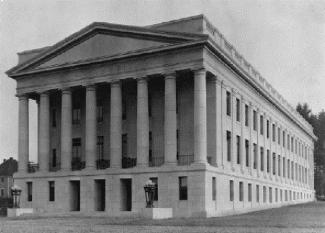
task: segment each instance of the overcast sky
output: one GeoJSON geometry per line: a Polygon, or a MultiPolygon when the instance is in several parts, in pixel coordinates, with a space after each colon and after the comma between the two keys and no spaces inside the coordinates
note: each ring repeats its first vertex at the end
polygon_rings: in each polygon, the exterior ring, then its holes
{"type": "MultiPolygon", "coordinates": [[[[17,158],[17,135],[18,103],[15,93],[16,82],[6,76],[5,71],[17,64],[17,52],[30,49],[51,45],[95,21],[134,25],[147,25],[203,13],[265,78],[294,106],[299,102],[307,102],[315,113],[325,108],[325,0],[227,0],[174,0],[108,0],[104,1],[88,0],[63,1],[47,0],[0,0],[0,160],[11,156],[17,158]]],[[[30,153],[32,159],[36,158],[36,112],[35,104],[31,103],[30,142],[30,153]]]]}

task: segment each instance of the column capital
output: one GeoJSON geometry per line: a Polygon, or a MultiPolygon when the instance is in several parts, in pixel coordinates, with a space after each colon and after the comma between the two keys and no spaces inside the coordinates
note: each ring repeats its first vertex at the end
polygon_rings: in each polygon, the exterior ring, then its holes
{"type": "Polygon", "coordinates": [[[84,86],[86,87],[86,91],[96,91],[96,87],[95,84],[91,84],[84,86]]]}
{"type": "Polygon", "coordinates": [[[149,77],[144,76],[142,77],[136,78],[137,83],[146,83],[148,78],[149,77]]]}
{"type": "Polygon", "coordinates": [[[66,87],[61,89],[63,95],[64,94],[71,94],[72,90],[71,91],[71,87],[66,87]]]}
{"type": "Polygon", "coordinates": [[[163,74],[165,79],[176,79],[176,71],[171,71],[173,72],[168,72],[163,74]]]}
{"type": "Polygon", "coordinates": [[[194,74],[200,75],[201,74],[202,75],[206,73],[207,71],[205,67],[201,67],[199,68],[191,70],[195,73],[194,74]]]}

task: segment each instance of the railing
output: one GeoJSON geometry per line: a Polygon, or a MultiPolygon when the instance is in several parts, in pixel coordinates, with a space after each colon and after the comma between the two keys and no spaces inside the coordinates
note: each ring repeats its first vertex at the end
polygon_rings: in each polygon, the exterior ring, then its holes
{"type": "Polygon", "coordinates": [[[182,166],[186,165],[190,165],[193,161],[194,163],[194,155],[192,154],[190,155],[179,155],[177,156],[178,160],[178,165],[182,166]]]}
{"type": "Polygon", "coordinates": [[[27,169],[28,173],[34,173],[39,170],[39,164],[37,163],[32,162],[28,162],[27,169]]]}
{"type": "Polygon", "coordinates": [[[102,159],[97,159],[96,162],[96,168],[99,169],[105,169],[110,167],[110,160],[102,159]]]}
{"type": "Polygon", "coordinates": [[[151,157],[153,158],[149,159],[149,166],[152,167],[156,167],[160,166],[164,164],[164,157],[151,157]]]}
{"type": "Polygon", "coordinates": [[[127,157],[123,157],[122,160],[122,168],[128,168],[135,167],[137,162],[136,158],[127,157]]]}
{"type": "Polygon", "coordinates": [[[72,158],[71,163],[71,170],[73,171],[77,170],[81,170],[85,168],[85,161],[82,161],[80,157],[74,157],[76,158],[72,158]]]}
{"type": "Polygon", "coordinates": [[[55,172],[61,169],[61,164],[58,162],[55,163],[57,164],[50,163],[49,166],[49,171],[54,172],[55,172]]]}

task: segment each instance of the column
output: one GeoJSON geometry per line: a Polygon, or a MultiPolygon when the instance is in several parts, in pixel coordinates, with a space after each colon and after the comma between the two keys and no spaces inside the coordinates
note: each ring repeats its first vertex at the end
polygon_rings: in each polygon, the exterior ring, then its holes
{"type": "Polygon", "coordinates": [[[206,69],[202,69],[194,71],[194,163],[207,163],[207,127],[206,122],[207,118],[206,113],[206,69]]]}
{"type": "Polygon", "coordinates": [[[28,105],[29,103],[27,95],[21,95],[23,96],[18,96],[19,100],[19,109],[18,136],[18,167],[20,172],[24,172],[27,170],[27,166],[29,159],[29,107],[28,105]]]}
{"type": "Polygon", "coordinates": [[[167,74],[165,78],[165,103],[164,136],[164,151],[165,163],[172,164],[176,164],[177,160],[176,156],[177,152],[177,137],[176,133],[177,127],[176,104],[176,72],[171,74],[167,74]]]}
{"type": "Polygon", "coordinates": [[[111,115],[110,118],[110,128],[111,126],[110,133],[110,164],[112,168],[121,168],[122,158],[122,100],[121,83],[118,81],[116,81],[111,83],[111,100],[110,111],[111,115]]]}
{"type": "Polygon", "coordinates": [[[86,167],[89,168],[94,168],[95,166],[95,161],[97,157],[96,151],[97,133],[96,125],[97,121],[96,116],[97,111],[96,96],[96,87],[93,85],[91,85],[86,87],[86,108],[85,137],[85,151],[86,167]]]}
{"type": "Polygon", "coordinates": [[[39,166],[41,171],[48,171],[49,169],[50,143],[50,111],[49,94],[48,92],[44,92],[40,94],[40,99],[39,120],[39,132],[38,136],[39,150],[39,166]]]}
{"type": "Polygon", "coordinates": [[[63,89],[62,91],[61,116],[61,164],[62,170],[70,170],[71,166],[72,150],[72,102],[71,91],[68,87],[68,89],[63,89]]]}
{"type": "Polygon", "coordinates": [[[138,79],[137,80],[137,166],[142,167],[146,167],[148,166],[149,158],[149,125],[148,102],[148,86],[146,78],[140,78],[138,79]]]}

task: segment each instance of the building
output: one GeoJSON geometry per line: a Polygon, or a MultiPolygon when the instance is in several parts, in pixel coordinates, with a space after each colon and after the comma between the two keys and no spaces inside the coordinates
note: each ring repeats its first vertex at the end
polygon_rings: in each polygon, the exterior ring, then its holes
{"type": "Polygon", "coordinates": [[[51,46],[19,53],[19,64],[8,71],[7,75],[17,81],[17,96],[19,100],[19,170],[14,179],[22,189],[21,207],[31,207],[40,212],[64,212],[75,211],[86,212],[103,211],[108,215],[119,215],[127,211],[138,214],[145,206],[144,184],[149,178],[157,184],[156,207],[173,208],[173,216],[218,216],[305,202],[314,201],[313,170],[313,142],[315,138],[312,128],[254,68],[246,61],[224,37],[203,15],[191,17],[144,27],[129,26],[105,23],[94,23],[51,46]],[[28,163],[28,102],[35,100],[39,105],[38,165],[28,163]]]}
{"type": "Polygon", "coordinates": [[[2,164],[0,164],[0,199],[3,198],[7,198],[11,197],[11,188],[13,184],[13,174],[18,171],[17,170],[18,165],[16,160],[11,157],[8,159],[4,159],[2,164]]]}

